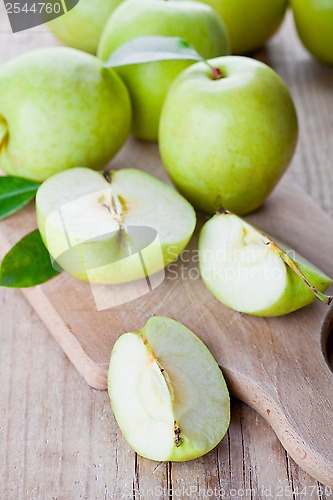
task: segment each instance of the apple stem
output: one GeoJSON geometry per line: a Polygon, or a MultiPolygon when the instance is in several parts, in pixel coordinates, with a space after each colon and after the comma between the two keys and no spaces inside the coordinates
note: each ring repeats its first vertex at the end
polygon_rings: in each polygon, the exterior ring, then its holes
{"type": "Polygon", "coordinates": [[[316,296],[319,299],[326,304],[330,305],[333,300],[333,296],[327,295],[321,292],[309,282],[295,262],[279,247],[271,240],[266,244],[271,247],[273,251],[277,252],[282,259],[297,275],[304,283],[316,296]]]}

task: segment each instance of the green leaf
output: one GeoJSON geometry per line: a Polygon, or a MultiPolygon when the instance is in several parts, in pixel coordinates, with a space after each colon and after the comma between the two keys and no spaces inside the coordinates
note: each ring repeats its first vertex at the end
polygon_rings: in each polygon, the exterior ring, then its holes
{"type": "Polygon", "coordinates": [[[58,271],[53,268],[50,256],[41,238],[39,231],[35,230],[27,235],[16,244],[6,255],[1,263],[0,274],[0,286],[15,288],[28,288],[45,282],[57,275],[58,271]]]}
{"type": "Polygon", "coordinates": [[[10,176],[0,176],[0,221],[8,216],[13,214],[23,207],[33,199],[40,184],[23,178],[10,176]]]}
{"type": "Polygon", "coordinates": [[[104,67],[113,68],[128,65],[167,60],[182,60],[203,61],[204,59],[198,52],[183,39],[178,37],[158,36],[143,36],[131,40],[123,44],[111,54],[108,60],[104,63],[104,67]]]}

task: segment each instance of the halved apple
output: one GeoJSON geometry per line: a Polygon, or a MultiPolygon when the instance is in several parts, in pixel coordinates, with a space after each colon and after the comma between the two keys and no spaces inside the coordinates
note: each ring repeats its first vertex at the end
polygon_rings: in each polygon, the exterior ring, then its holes
{"type": "Polygon", "coordinates": [[[75,168],[60,173],[50,178],[38,189],[36,200],[38,226],[45,244],[53,258],[61,268],[76,278],[93,283],[108,284],[123,283],[144,278],[158,272],[177,257],[187,244],[193,232],[196,221],[195,212],[189,203],[172,188],[147,173],[133,169],[124,169],[111,172],[105,176],[100,173],[84,168],[75,168]]]}
{"type": "Polygon", "coordinates": [[[230,212],[223,212],[212,217],[202,228],[199,240],[199,248],[200,270],[203,280],[214,296],[229,307],[237,311],[259,316],[278,316],[292,312],[314,301],[316,296],[329,304],[332,298],[322,294],[333,281],[315,266],[293,250],[286,252],[284,244],[276,242],[256,228],[230,212]]]}
{"type": "Polygon", "coordinates": [[[165,317],[154,317],[149,320],[144,328],[138,332],[122,334],[116,342],[112,351],[108,378],[110,399],[115,417],[124,436],[131,447],[141,456],[158,461],[181,461],[190,460],[201,456],[213,449],[223,438],[228,428],[230,419],[230,403],[228,390],[222,373],[209,350],[193,333],[184,326],[175,321],[165,317]]]}

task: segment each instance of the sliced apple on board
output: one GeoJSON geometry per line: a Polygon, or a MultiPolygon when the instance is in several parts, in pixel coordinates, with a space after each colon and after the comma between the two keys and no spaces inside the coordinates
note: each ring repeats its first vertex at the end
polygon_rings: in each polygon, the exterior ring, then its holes
{"type": "Polygon", "coordinates": [[[230,402],[228,390],[221,370],[209,350],[193,333],[180,323],[165,317],[152,317],[141,331],[121,335],[114,345],[111,356],[108,378],[109,394],[114,415],[123,434],[128,443],[137,453],[146,458],[158,461],[185,461],[200,457],[215,447],[223,438],[228,428],[230,419],[230,402]]]}
{"type": "Polygon", "coordinates": [[[226,211],[213,216],[202,228],[199,240],[199,252],[200,270],[203,281],[212,293],[217,298],[227,306],[237,311],[259,316],[277,316],[289,313],[301,308],[314,301],[316,297],[329,304],[333,298],[323,293],[333,281],[319,269],[296,252],[292,250],[284,251],[284,243],[275,242],[268,236],[236,215],[226,211]]]}
{"type": "Polygon", "coordinates": [[[142,171],[131,169],[112,171],[106,175],[86,168],[74,168],[55,175],[45,181],[37,191],[36,203],[38,226],[43,240],[50,254],[60,267],[74,277],[92,283],[110,284],[123,283],[147,277],[161,270],[169,263],[176,259],[191,238],[196,222],[195,212],[191,205],[172,188],[156,178],[142,171]]]}

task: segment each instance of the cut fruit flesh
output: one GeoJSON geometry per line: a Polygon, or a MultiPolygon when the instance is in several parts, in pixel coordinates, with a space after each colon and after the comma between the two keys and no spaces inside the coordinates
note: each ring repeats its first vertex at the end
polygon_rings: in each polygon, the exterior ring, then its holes
{"type": "Polygon", "coordinates": [[[228,212],[216,215],[205,224],[200,235],[199,245],[200,265],[201,274],[205,283],[214,295],[226,305],[240,312],[263,316],[277,316],[294,311],[314,301],[316,297],[314,290],[307,286],[301,278],[301,273],[318,292],[319,297],[333,281],[314,265],[292,250],[287,253],[282,249],[285,245],[279,243],[275,244],[270,238],[237,216],[228,212]],[[299,277],[294,271],[299,269],[299,277]]]}
{"type": "Polygon", "coordinates": [[[226,433],[230,418],[230,405],[228,391],[221,371],[211,354],[201,341],[189,330],[175,321],[162,317],[154,317],[149,320],[145,328],[139,332],[123,334],[117,341],[112,352],[109,371],[109,393],[113,410],[118,424],[130,446],[138,453],[147,458],[158,461],[180,461],[193,459],[203,455],[216,446],[226,433]]]}
{"type": "Polygon", "coordinates": [[[187,201],[173,189],[150,175],[136,169],[125,169],[111,172],[108,180],[100,173],[84,168],[77,168],[60,173],[49,179],[39,188],[36,199],[38,224],[44,241],[51,255],[66,272],[80,279],[92,282],[109,284],[130,281],[144,277],[142,267],[142,259],[138,254],[142,251],[149,275],[160,270],[171,261],[175,259],[187,244],[195,228],[195,212],[187,201]]]}

